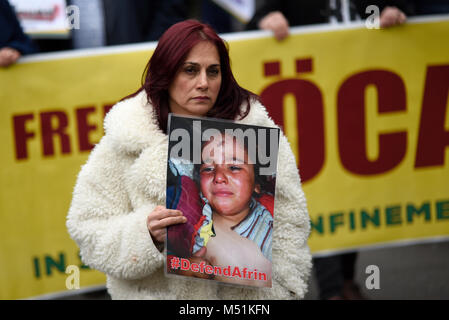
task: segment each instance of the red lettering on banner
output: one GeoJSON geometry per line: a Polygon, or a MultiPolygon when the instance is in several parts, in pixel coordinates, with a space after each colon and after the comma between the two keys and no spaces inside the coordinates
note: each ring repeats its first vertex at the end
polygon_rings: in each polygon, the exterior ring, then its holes
{"type": "Polygon", "coordinates": [[[87,107],[81,108],[76,109],[76,116],[78,128],[78,135],[79,151],[87,151],[91,150],[94,146],[89,140],[89,132],[97,129],[97,126],[94,124],[88,124],[87,118],[89,114],[95,112],[95,107],[87,107]]]}
{"type": "Polygon", "coordinates": [[[313,70],[313,60],[312,58],[309,58],[305,59],[300,59],[296,60],[296,72],[299,73],[303,73],[312,72],[313,70]]]}
{"type": "MultiPolygon", "coordinates": [[[[26,128],[28,123],[35,121],[35,114],[31,113],[12,116],[15,151],[15,156],[17,160],[21,160],[29,158],[28,149],[28,143],[30,139],[38,136],[42,145],[42,156],[51,156],[55,155],[55,137],[59,139],[61,154],[68,154],[72,152],[69,130],[71,122],[67,112],[63,111],[50,111],[38,113],[37,119],[39,119],[39,130],[37,132],[26,128]]],[[[78,148],[80,152],[90,151],[94,146],[94,142],[89,139],[90,133],[98,130],[98,123],[88,121],[89,115],[96,113],[97,109],[94,105],[75,109],[75,114],[76,130],[78,141],[78,148]]],[[[114,104],[106,104],[102,106],[103,118],[107,114],[114,104]]]]}
{"type": "Polygon", "coordinates": [[[35,132],[30,132],[26,130],[26,122],[34,119],[34,114],[25,114],[23,115],[19,115],[13,116],[13,126],[15,146],[15,152],[17,160],[23,159],[28,157],[27,144],[27,140],[35,136],[35,132]]]}
{"type": "Polygon", "coordinates": [[[280,63],[279,61],[275,61],[273,62],[268,62],[264,63],[264,76],[280,75],[280,63]]]}
{"type": "Polygon", "coordinates": [[[105,117],[110,110],[114,105],[115,104],[107,104],[103,106],[103,117],[105,117]]]}
{"type": "Polygon", "coordinates": [[[40,114],[43,148],[43,152],[44,156],[49,156],[54,155],[54,141],[53,137],[58,135],[61,145],[61,150],[64,155],[71,152],[70,143],[70,139],[66,131],[68,124],[68,118],[65,112],[61,111],[53,111],[51,112],[44,112],[40,114]],[[52,123],[52,119],[57,119],[57,126],[53,127],[52,123]]]}
{"type": "Polygon", "coordinates": [[[422,105],[422,110],[417,147],[417,152],[415,162],[415,167],[441,166],[444,165],[446,147],[449,146],[449,131],[445,129],[445,121],[447,116],[449,85],[449,65],[442,65],[438,66],[428,66],[422,105]]]}
{"type": "Polygon", "coordinates": [[[270,115],[278,125],[283,126],[284,119],[283,110],[284,95],[291,94],[295,97],[297,105],[297,116],[299,161],[298,165],[300,169],[303,183],[311,179],[319,173],[324,163],[325,152],[324,129],[324,111],[322,94],[319,88],[313,83],[307,80],[297,79],[286,79],[274,83],[265,88],[260,95],[262,100],[265,105],[270,108],[270,115]]]}
{"type": "Polygon", "coordinates": [[[338,143],[341,162],[346,169],[354,174],[367,175],[378,174],[386,172],[397,166],[403,159],[405,155],[407,147],[407,132],[398,132],[379,134],[379,155],[377,159],[373,161],[369,160],[367,156],[365,113],[365,90],[368,85],[373,85],[377,88],[378,96],[378,112],[381,114],[406,110],[405,86],[401,78],[393,72],[381,70],[373,70],[359,73],[350,77],[342,84],[338,93],[337,111],[338,131],[338,143]]]}

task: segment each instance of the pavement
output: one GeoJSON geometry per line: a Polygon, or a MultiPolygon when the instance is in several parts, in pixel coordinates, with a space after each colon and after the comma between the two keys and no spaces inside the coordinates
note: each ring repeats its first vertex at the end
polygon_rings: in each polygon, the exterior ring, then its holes
{"type": "MultiPolygon", "coordinates": [[[[356,273],[355,277],[363,295],[367,298],[373,300],[449,300],[449,241],[436,242],[372,249],[360,251],[356,264],[356,273]],[[366,270],[369,265],[374,265],[378,267],[379,283],[378,288],[367,289],[366,282],[375,283],[368,278],[374,273],[366,270]]],[[[59,299],[64,300],[90,299],[95,300],[107,300],[111,298],[104,288],[88,293],[67,296],[59,299]]],[[[313,300],[318,299],[318,292],[315,278],[311,277],[309,291],[304,300],[313,300]]]]}
{"type": "MultiPolygon", "coordinates": [[[[431,243],[399,246],[366,250],[359,252],[358,258],[356,264],[356,273],[355,277],[356,281],[360,287],[362,293],[366,298],[374,300],[449,300],[449,241],[445,242],[431,243]],[[369,289],[365,286],[368,279],[368,285],[374,283],[367,278],[372,275],[373,271],[366,272],[367,266],[374,265],[378,267],[379,275],[379,289],[374,288],[369,289]]],[[[318,292],[316,282],[312,277],[306,300],[313,300],[318,298],[318,292]]]]}

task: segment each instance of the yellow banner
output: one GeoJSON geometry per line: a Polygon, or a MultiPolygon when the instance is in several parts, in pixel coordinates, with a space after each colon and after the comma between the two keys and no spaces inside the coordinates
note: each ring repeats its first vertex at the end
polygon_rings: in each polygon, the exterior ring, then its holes
{"type": "Polygon", "coordinates": [[[385,30],[378,30],[362,28],[301,32],[280,43],[273,39],[256,39],[231,42],[234,69],[240,82],[261,95],[277,123],[282,124],[297,157],[312,223],[312,232],[309,242],[312,252],[316,255],[390,243],[422,241],[426,239],[448,238],[449,234],[449,116],[448,111],[449,69],[449,43],[443,39],[449,38],[449,22],[413,23],[385,30]]]}
{"type": "MultiPolygon", "coordinates": [[[[261,95],[272,116],[283,128],[297,157],[312,222],[312,233],[308,244],[316,255],[362,247],[449,237],[449,166],[447,162],[449,139],[448,95],[449,81],[449,21],[409,23],[404,26],[383,30],[366,29],[362,26],[332,30],[328,28],[297,29],[286,41],[278,42],[271,37],[249,34],[228,37],[233,70],[241,85],[261,95]]],[[[102,119],[110,106],[139,87],[141,75],[155,45],[148,45],[40,56],[0,71],[0,136],[3,142],[1,162],[0,201],[0,299],[24,298],[77,288],[77,269],[80,287],[104,284],[105,278],[101,273],[85,268],[78,257],[79,250],[67,233],[65,222],[77,174],[93,146],[103,134],[102,119]]]]}

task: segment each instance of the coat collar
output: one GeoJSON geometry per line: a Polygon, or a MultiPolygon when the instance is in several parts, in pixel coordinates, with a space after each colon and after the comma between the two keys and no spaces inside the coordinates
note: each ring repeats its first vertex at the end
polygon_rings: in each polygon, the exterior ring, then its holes
{"type": "MultiPolygon", "coordinates": [[[[148,103],[146,92],[141,92],[135,96],[120,102],[113,107],[105,118],[105,136],[116,152],[137,156],[129,171],[130,187],[129,193],[134,199],[134,204],[138,207],[140,199],[156,198],[159,204],[164,205],[165,195],[168,146],[168,136],[159,129],[152,105],[148,103]]],[[[235,121],[239,123],[271,127],[275,127],[273,120],[269,117],[265,107],[258,102],[253,101],[248,115],[242,120],[235,121]]],[[[287,177],[292,175],[283,166],[278,166],[277,176],[284,178],[276,180],[276,189],[280,188],[286,192],[294,192],[289,186],[287,177]]],[[[278,159],[287,158],[286,149],[280,143],[278,159]]]]}
{"type": "MultiPolygon", "coordinates": [[[[142,91],[135,96],[117,103],[109,112],[105,120],[104,126],[106,134],[112,142],[117,151],[122,151],[126,153],[139,153],[148,148],[156,144],[168,142],[168,137],[159,129],[156,116],[154,114],[152,105],[148,103],[146,91],[142,91]]],[[[273,123],[264,107],[259,102],[255,101],[251,105],[250,113],[242,120],[235,121],[239,123],[273,127],[273,123]]]]}
{"type": "Polygon", "coordinates": [[[117,151],[121,151],[127,153],[138,153],[155,143],[167,140],[167,136],[159,129],[156,116],[154,115],[152,105],[148,103],[145,91],[141,91],[135,96],[119,102],[111,109],[106,117],[104,122],[105,132],[117,151]]]}

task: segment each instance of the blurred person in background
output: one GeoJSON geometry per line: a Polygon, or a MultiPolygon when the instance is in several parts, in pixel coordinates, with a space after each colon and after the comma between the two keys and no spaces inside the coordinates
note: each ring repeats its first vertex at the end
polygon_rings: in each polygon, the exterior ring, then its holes
{"type": "Polygon", "coordinates": [[[215,3],[211,0],[200,0],[201,20],[205,23],[210,25],[219,33],[228,33],[233,31],[233,27],[232,22],[233,17],[225,10],[220,7],[215,3]]]}
{"type": "Polygon", "coordinates": [[[162,1],[158,0],[103,0],[106,36],[106,45],[113,45],[127,43],[133,43],[145,41],[157,41],[165,30],[176,23],[189,18],[198,19],[210,25],[219,33],[228,33],[244,29],[244,25],[237,20],[230,12],[224,9],[213,0],[166,0],[162,1]]]}
{"type": "MultiPolygon", "coordinates": [[[[408,15],[413,16],[428,15],[449,13],[449,0],[402,0],[399,4],[399,6],[406,9],[408,15]]],[[[357,0],[356,2],[360,9],[364,8],[374,2],[369,0],[357,0]]],[[[387,0],[382,2],[388,2],[387,0]]]]}
{"type": "Polygon", "coordinates": [[[72,30],[73,46],[75,49],[127,44],[151,41],[157,41],[164,31],[172,25],[187,18],[189,14],[189,0],[166,0],[162,1],[152,0],[92,0],[88,2],[83,0],[69,0],[70,4],[78,6],[81,14],[81,27],[77,30],[72,30]]]}
{"type": "Polygon", "coordinates": [[[447,0],[413,0],[414,12],[417,15],[440,14],[445,14],[449,13],[449,1],[447,0]]]}
{"type": "Polygon", "coordinates": [[[200,7],[201,13],[199,16],[201,17],[201,21],[210,25],[219,33],[229,33],[233,32],[244,31],[245,27],[245,23],[239,20],[236,16],[232,14],[230,10],[226,10],[214,1],[212,0],[197,0],[200,1],[200,7]]]}
{"type": "Polygon", "coordinates": [[[157,41],[162,34],[166,30],[172,25],[188,18],[189,14],[189,1],[183,0],[166,0],[162,1],[156,0],[103,0],[106,36],[106,45],[116,45],[128,43],[135,43],[149,41],[157,41]]]}
{"type": "Polygon", "coordinates": [[[28,36],[24,33],[15,13],[7,0],[0,0],[0,67],[8,67],[14,63],[23,55],[29,54],[38,52],[35,45],[28,36]]]}
{"type": "MultiPolygon", "coordinates": [[[[326,23],[330,22],[333,18],[340,22],[343,21],[345,7],[343,6],[341,1],[335,0],[266,0],[256,11],[253,17],[246,27],[247,30],[252,30],[259,29],[272,31],[277,40],[285,39],[288,35],[290,26],[296,26],[326,23]]],[[[404,23],[406,20],[407,4],[405,0],[398,0],[384,1],[380,0],[358,1],[347,1],[349,13],[347,14],[354,20],[357,13],[362,18],[369,15],[365,13],[367,5],[377,5],[380,10],[380,27],[389,27],[404,23]]]]}

